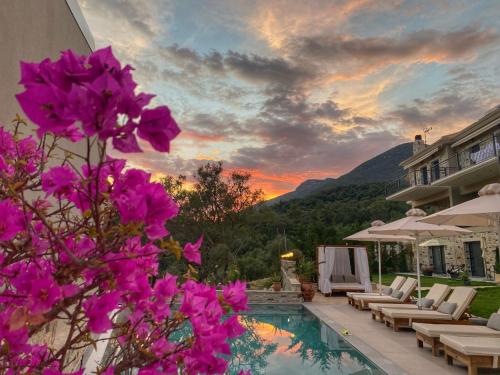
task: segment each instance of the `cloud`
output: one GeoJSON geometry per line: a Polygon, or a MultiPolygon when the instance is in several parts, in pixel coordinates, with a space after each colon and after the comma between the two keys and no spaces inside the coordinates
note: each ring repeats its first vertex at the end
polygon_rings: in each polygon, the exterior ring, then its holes
{"type": "Polygon", "coordinates": [[[257,169],[266,173],[287,174],[285,173],[315,175],[322,178],[336,176],[350,170],[360,163],[378,154],[381,150],[390,148],[402,142],[402,139],[389,132],[377,133],[368,133],[360,137],[352,133],[345,137],[339,137],[324,129],[319,129],[312,127],[293,126],[275,129],[271,132],[278,135],[273,143],[267,144],[261,147],[242,147],[232,156],[231,164],[238,166],[245,166],[251,169],[257,169]],[[283,134],[290,134],[289,138],[283,136],[283,134]],[[356,143],[354,148],[353,144],[354,138],[356,143]]]}
{"type": "Polygon", "coordinates": [[[391,111],[385,116],[385,120],[389,122],[395,122],[400,124],[401,134],[411,135],[416,132],[421,132],[423,128],[432,127],[432,135],[434,140],[442,135],[454,132],[472,123],[486,113],[493,105],[494,100],[483,97],[463,95],[447,90],[438,93],[429,99],[423,99],[417,98],[410,104],[399,105],[395,110],[391,111]]]}
{"type": "Polygon", "coordinates": [[[349,79],[358,78],[393,64],[438,63],[454,63],[458,60],[467,60],[475,57],[479,50],[498,41],[500,37],[496,30],[490,28],[484,29],[469,26],[457,31],[445,32],[434,30],[422,30],[406,34],[400,37],[357,37],[343,34],[323,35],[291,39],[286,46],[289,54],[295,58],[313,64],[317,62],[328,65],[336,79],[349,79]]]}
{"type": "Polygon", "coordinates": [[[288,39],[313,33],[330,33],[345,24],[350,18],[364,10],[382,11],[394,8],[399,1],[345,0],[333,1],[329,0],[301,1],[265,1],[259,1],[249,20],[249,26],[254,33],[265,41],[271,48],[278,50],[282,48],[288,39]]]}
{"type": "Polygon", "coordinates": [[[282,58],[276,57],[271,58],[253,54],[240,53],[230,50],[223,54],[217,51],[213,51],[202,56],[192,49],[174,44],[163,49],[168,59],[189,74],[200,73],[202,69],[206,69],[209,73],[228,74],[232,74],[237,77],[252,83],[277,84],[288,86],[312,78],[315,74],[304,67],[298,66],[282,58]]]}

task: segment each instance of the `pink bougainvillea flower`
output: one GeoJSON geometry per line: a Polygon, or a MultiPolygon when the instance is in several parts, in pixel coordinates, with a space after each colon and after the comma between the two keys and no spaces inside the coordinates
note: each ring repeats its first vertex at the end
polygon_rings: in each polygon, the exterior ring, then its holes
{"type": "Polygon", "coordinates": [[[162,279],[156,281],[154,288],[154,293],[156,298],[160,301],[164,301],[168,300],[173,297],[176,293],[178,289],[176,284],[177,282],[177,277],[167,273],[162,279]]]}
{"type": "Polygon", "coordinates": [[[183,256],[190,262],[195,263],[199,265],[201,264],[201,254],[199,250],[203,241],[203,236],[201,236],[194,244],[192,243],[186,243],[184,247],[183,256]]]}
{"type": "Polygon", "coordinates": [[[134,131],[135,127],[133,123],[129,123],[129,124],[119,129],[116,135],[114,135],[112,141],[114,148],[121,152],[126,153],[131,153],[142,152],[142,151],[137,141],[134,131]]]}
{"type": "Polygon", "coordinates": [[[165,106],[161,106],[154,109],[144,111],[138,126],[138,136],[146,140],[152,145],[155,150],[162,152],[169,152],[170,148],[170,141],[176,137],[181,132],[177,124],[171,115],[170,110],[165,106]]]}
{"type": "Polygon", "coordinates": [[[223,293],[224,301],[230,305],[232,309],[236,312],[244,310],[248,308],[247,304],[248,298],[245,292],[246,290],[246,284],[238,280],[233,283],[231,283],[223,288],[223,293]]]}
{"type": "Polygon", "coordinates": [[[160,183],[149,183],[144,187],[145,199],[147,207],[147,211],[145,221],[146,226],[145,231],[148,236],[151,240],[158,239],[168,235],[168,232],[165,228],[165,222],[178,214],[179,209],[176,203],[160,183]]]}
{"type": "Polygon", "coordinates": [[[144,110],[154,96],[146,93],[134,93],[137,86],[131,75],[132,67],[127,65],[122,68],[120,62],[114,57],[110,46],[93,52],[87,57],[78,55],[69,50],[61,53],[59,60],[53,61],[46,59],[39,63],[21,63],[21,77],[20,84],[24,85],[25,91],[16,96],[25,114],[39,127],[37,133],[40,137],[49,132],[78,142],[83,136],[92,136],[97,134],[101,141],[113,137],[113,147],[123,152],[141,152],[134,134],[136,126],[129,128],[120,124],[117,119],[125,116],[129,122],[140,117],[139,131],[141,137],[150,142],[155,149],[165,152],[169,152],[169,143],[180,131],[166,106],[144,110]]]}
{"type": "Polygon", "coordinates": [[[238,317],[237,315],[233,315],[224,321],[223,325],[226,329],[227,331],[227,335],[229,338],[233,338],[241,336],[245,331],[245,329],[239,322],[238,317]]]}
{"type": "Polygon", "coordinates": [[[88,325],[91,332],[96,333],[102,333],[107,331],[112,328],[112,323],[108,315],[113,310],[118,306],[119,299],[119,295],[116,291],[98,296],[91,296],[83,305],[88,321],[88,325]]]}
{"type": "Polygon", "coordinates": [[[57,197],[70,197],[74,191],[76,183],[78,180],[78,176],[68,165],[53,167],[47,172],[42,174],[42,189],[46,192],[46,196],[53,195],[57,197]]]}
{"type": "Polygon", "coordinates": [[[24,215],[20,208],[16,207],[10,200],[4,200],[0,202],[0,241],[8,241],[13,239],[18,233],[24,229],[24,215]]]}
{"type": "Polygon", "coordinates": [[[31,287],[28,296],[28,306],[32,314],[37,314],[44,313],[48,311],[60,300],[61,296],[61,288],[57,284],[50,276],[46,276],[45,278],[37,280],[32,280],[31,287]]]}

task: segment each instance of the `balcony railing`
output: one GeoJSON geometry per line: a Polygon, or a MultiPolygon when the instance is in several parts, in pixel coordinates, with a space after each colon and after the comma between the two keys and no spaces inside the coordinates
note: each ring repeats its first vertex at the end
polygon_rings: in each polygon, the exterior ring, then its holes
{"type": "Polygon", "coordinates": [[[471,167],[480,164],[485,161],[495,158],[500,150],[500,136],[492,136],[491,139],[485,140],[453,155],[448,159],[435,164],[431,164],[418,170],[407,173],[390,182],[386,183],[385,188],[386,196],[389,196],[409,187],[429,185],[441,179],[449,176],[457,172],[471,167]]]}

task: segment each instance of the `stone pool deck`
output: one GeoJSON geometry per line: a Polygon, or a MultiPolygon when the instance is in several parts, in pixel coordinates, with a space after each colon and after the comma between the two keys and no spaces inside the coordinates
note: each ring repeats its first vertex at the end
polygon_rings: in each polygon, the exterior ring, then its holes
{"type": "MultiPolygon", "coordinates": [[[[345,338],[354,346],[370,358],[390,375],[419,375],[423,374],[430,375],[467,375],[467,368],[456,363],[452,366],[448,366],[443,356],[437,357],[432,356],[429,347],[424,345],[423,350],[417,347],[414,331],[406,330],[396,332],[377,321],[372,320],[369,311],[360,311],[347,304],[347,298],[343,296],[325,297],[318,293],[314,298],[313,302],[303,304],[307,308],[328,325],[338,331],[345,328],[349,330],[350,335],[345,338]]],[[[482,370],[478,373],[483,374],[498,374],[498,370],[482,370]]]]}

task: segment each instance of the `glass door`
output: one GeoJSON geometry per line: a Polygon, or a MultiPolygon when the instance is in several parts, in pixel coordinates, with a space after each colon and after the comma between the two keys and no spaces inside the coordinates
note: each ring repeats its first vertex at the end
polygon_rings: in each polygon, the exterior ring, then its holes
{"type": "Polygon", "coordinates": [[[440,165],[439,160],[433,160],[431,164],[431,178],[432,182],[440,179],[440,165]]]}
{"type": "Polygon", "coordinates": [[[478,277],[485,277],[484,261],[482,255],[482,250],[479,241],[475,241],[471,242],[465,242],[465,254],[468,261],[468,269],[470,270],[471,276],[478,277]]]}
{"type": "Polygon", "coordinates": [[[431,246],[432,259],[433,263],[433,272],[437,274],[445,274],[446,272],[446,267],[444,251],[444,246],[431,246]]]}

